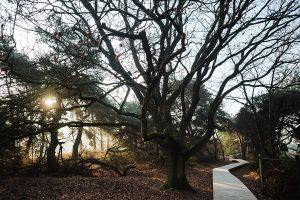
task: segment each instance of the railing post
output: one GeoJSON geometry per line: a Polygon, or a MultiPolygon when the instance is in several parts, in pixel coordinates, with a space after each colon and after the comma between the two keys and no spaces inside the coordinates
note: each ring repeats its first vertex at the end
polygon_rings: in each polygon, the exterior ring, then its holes
{"type": "Polygon", "coordinates": [[[300,160],[299,156],[300,158],[299,154],[297,154],[295,155],[296,165],[296,169],[297,177],[298,189],[298,193],[300,196],[300,160]]]}
{"type": "Polygon", "coordinates": [[[259,169],[260,177],[261,187],[263,191],[265,187],[264,182],[264,176],[263,172],[264,174],[263,165],[263,160],[261,154],[258,154],[259,162],[259,169]]]}

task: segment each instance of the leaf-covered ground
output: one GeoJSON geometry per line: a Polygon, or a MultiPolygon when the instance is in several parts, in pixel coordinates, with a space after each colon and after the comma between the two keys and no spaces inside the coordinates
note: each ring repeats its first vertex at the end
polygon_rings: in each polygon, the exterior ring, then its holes
{"type": "Polygon", "coordinates": [[[250,165],[246,165],[242,167],[241,167],[231,170],[232,175],[233,174],[240,179],[259,200],[263,199],[268,200],[271,198],[265,197],[264,198],[260,188],[260,182],[259,175],[256,170],[251,168],[250,165]]]}
{"type": "Polygon", "coordinates": [[[260,178],[257,169],[253,165],[249,164],[231,171],[234,175],[240,179],[255,195],[259,200],[299,200],[300,198],[299,192],[297,189],[297,183],[293,174],[288,173],[280,174],[281,172],[274,170],[272,175],[267,181],[265,185],[270,186],[264,191],[261,190],[260,178]]]}
{"type": "Polygon", "coordinates": [[[140,165],[135,169],[131,170],[127,176],[121,177],[106,171],[97,173],[91,177],[76,176],[60,177],[42,176],[36,177],[24,176],[20,176],[1,178],[0,183],[0,199],[123,199],[160,199],[187,199],[191,200],[195,199],[199,200],[204,199],[212,199],[212,168],[217,167],[214,165],[209,165],[189,167],[187,171],[189,181],[196,191],[195,193],[191,192],[168,190],[163,191],[159,189],[165,177],[163,168],[150,167],[149,165],[140,165]]]}

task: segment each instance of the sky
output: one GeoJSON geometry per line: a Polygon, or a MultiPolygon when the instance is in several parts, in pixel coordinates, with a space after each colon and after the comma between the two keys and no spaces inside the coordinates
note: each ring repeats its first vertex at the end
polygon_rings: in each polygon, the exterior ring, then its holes
{"type": "MultiPolygon", "coordinates": [[[[16,44],[16,49],[21,52],[27,54],[29,57],[34,58],[39,54],[42,52],[47,52],[48,49],[46,45],[39,42],[38,41],[38,37],[34,32],[28,31],[32,29],[32,25],[24,23],[20,24],[20,23],[16,25],[14,33],[14,37],[16,44]]],[[[223,109],[227,112],[232,116],[233,116],[238,112],[242,105],[239,103],[233,100],[228,99],[224,99],[223,104],[223,109]]],[[[243,97],[241,91],[237,90],[235,90],[229,95],[233,97],[241,98],[243,97]]],[[[215,89],[214,83],[212,80],[211,82],[206,84],[207,89],[211,92],[214,92],[214,87],[215,89]]],[[[6,23],[5,31],[9,32],[11,28],[12,24],[6,23]]],[[[224,72],[218,72],[216,80],[222,80],[222,73],[224,72]]],[[[3,8],[2,11],[0,10],[0,15],[4,14],[3,13],[3,8]]],[[[122,94],[122,90],[119,90],[120,94],[122,94]]],[[[2,4],[0,1],[0,7],[1,9],[2,4]]],[[[8,13],[14,13],[9,11],[8,11],[8,13]]],[[[259,92],[261,91],[256,91],[259,92]]]]}

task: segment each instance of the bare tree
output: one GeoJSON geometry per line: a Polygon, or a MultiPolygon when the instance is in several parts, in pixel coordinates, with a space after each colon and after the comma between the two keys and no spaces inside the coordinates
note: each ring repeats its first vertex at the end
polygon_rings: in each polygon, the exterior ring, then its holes
{"type": "MultiPolygon", "coordinates": [[[[99,59],[93,59],[93,71],[86,74],[104,73],[105,80],[96,84],[104,91],[101,95],[80,92],[80,100],[100,103],[118,114],[141,120],[141,133],[145,141],[153,140],[161,146],[167,156],[167,173],[166,188],[190,189],[185,173],[185,164],[187,160],[204,146],[214,133],[216,127],[215,120],[216,113],[223,100],[229,93],[243,85],[251,84],[268,76],[275,68],[286,67],[298,64],[298,58],[295,50],[299,41],[299,5],[297,1],[273,0],[260,1],[248,0],[231,0],[212,1],[180,0],[176,1],[140,0],[122,1],[99,0],[91,1],[85,0],[71,1],[60,0],[56,1],[40,1],[36,3],[29,1],[20,4],[22,15],[35,25],[39,27],[39,31],[50,38],[47,42],[53,41],[68,55],[81,55],[86,58],[85,53],[75,51],[80,45],[85,44],[99,59]],[[209,105],[205,132],[199,134],[196,140],[188,141],[187,135],[201,96],[200,88],[205,84],[214,91],[213,98],[209,105]],[[140,114],[124,111],[124,105],[132,93],[139,102],[142,110],[140,114]],[[44,14],[52,23],[54,18],[58,24],[65,24],[58,30],[44,25],[33,16],[37,11],[40,20],[44,14]],[[75,44],[68,37],[72,33],[77,34],[80,41],[75,44]],[[191,99],[187,101],[188,84],[192,84],[191,99]],[[181,109],[173,108],[179,100],[181,109]],[[103,97],[108,97],[113,101],[104,102],[103,97]],[[147,126],[151,122],[154,126],[147,126]]],[[[84,123],[70,123],[64,125],[88,125],[84,123]]],[[[125,124],[120,120],[113,123],[116,125],[125,124]]]]}

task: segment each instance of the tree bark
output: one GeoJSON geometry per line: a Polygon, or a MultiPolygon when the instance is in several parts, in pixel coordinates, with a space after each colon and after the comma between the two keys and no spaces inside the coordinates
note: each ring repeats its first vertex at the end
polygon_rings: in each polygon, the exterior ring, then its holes
{"type": "Polygon", "coordinates": [[[32,145],[34,137],[32,136],[30,136],[26,144],[26,149],[25,150],[24,157],[29,159],[31,157],[29,155],[30,147],[32,147],[32,145]]]}
{"type": "Polygon", "coordinates": [[[79,155],[79,144],[80,146],[83,131],[83,127],[79,127],[78,130],[78,131],[75,141],[73,145],[72,158],[73,159],[78,159],[79,155]]]}
{"type": "Polygon", "coordinates": [[[45,133],[42,133],[41,145],[39,153],[38,161],[39,165],[43,160],[44,155],[45,143],[45,133]]]}
{"type": "Polygon", "coordinates": [[[218,160],[218,153],[217,148],[217,144],[216,140],[215,135],[213,135],[213,139],[214,149],[214,156],[215,160],[218,160]]]}
{"type": "Polygon", "coordinates": [[[107,143],[106,148],[107,146],[106,150],[108,150],[110,147],[109,135],[107,135],[107,143]]]}
{"type": "MultiPolygon", "coordinates": [[[[47,150],[47,162],[48,170],[49,172],[53,172],[57,171],[59,166],[56,157],[55,152],[56,154],[56,147],[57,147],[59,143],[58,138],[58,127],[54,126],[49,129],[50,135],[50,142],[49,146],[47,150]]],[[[57,109],[57,108],[61,108],[62,99],[58,96],[56,96],[57,102],[57,107],[55,110],[55,115],[53,116],[52,123],[58,123],[60,120],[62,115],[62,111],[58,110],[57,109]]]]}
{"type": "Polygon", "coordinates": [[[138,140],[137,133],[134,133],[134,137],[133,135],[134,139],[133,144],[134,142],[133,146],[133,150],[136,154],[137,153],[138,147],[138,140]]]}
{"type": "MultiPolygon", "coordinates": [[[[96,140],[97,134],[96,136],[97,132],[98,131],[94,131],[93,140],[93,147],[94,151],[97,151],[97,145],[96,140]]],[[[94,129],[93,128],[93,130],[94,130],[94,129]]]]}
{"type": "Polygon", "coordinates": [[[225,160],[225,155],[223,145],[216,131],[216,135],[217,139],[219,142],[222,154],[223,160],[225,160]]]}
{"type": "Polygon", "coordinates": [[[178,150],[175,149],[177,148],[171,148],[166,151],[166,155],[167,175],[167,179],[165,183],[163,188],[166,189],[173,188],[171,189],[186,190],[192,190],[192,188],[189,184],[186,178],[185,169],[185,164],[187,159],[183,156],[183,153],[178,150]]]}
{"type": "Polygon", "coordinates": [[[239,141],[241,153],[242,159],[244,159],[245,160],[247,156],[246,155],[246,146],[243,136],[241,136],[237,131],[236,133],[239,141]]]}
{"type": "Polygon", "coordinates": [[[104,152],[104,141],[103,138],[104,140],[103,135],[103,130],[100,130],[100,151],[103,152],[104,152]]]}
{"type": "Polygon", "coordinates": [[[56,158],[55,151],[58,144],[58,132],[55,128],[55,130],[51,130],[50,133],[51,139],[50,144],[47,150],[47,160],[48,170],[49,172],[53,172],[57,171],[58,167],[58,164],[56,158]]]}

